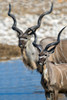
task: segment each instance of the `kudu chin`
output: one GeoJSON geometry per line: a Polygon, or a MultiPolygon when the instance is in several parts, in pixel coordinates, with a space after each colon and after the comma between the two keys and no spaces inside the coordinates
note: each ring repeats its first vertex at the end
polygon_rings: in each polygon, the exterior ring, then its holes
{"type": "MultiPolygon", "coordinates": [[[[50,10],[45,13],[41,14],[38,19],[37,23],[38,24],[29,28],[24,32],[18,28],[17,27],[17,22],[15,17],[12,13],[11,15],[11,4],[9,4],[9,8],[8,15],[12,18],[14,22],[12,28],[12,29],[18,33],[17,35],[19,40],[19,46],[21,49],[22,57],[23,61],[25,64],[27,66],[32,69],[37,69],[38,68],[37,65],[38,67],[37,62],[39,57],[39,53],[37,49],[37,48],[34,47],[32,43],[33,42],[31,38],[32,38],[33,34],[36,34],[36,30],[40,27],[42,19],[45,15],[47,15],[51,13],[53,9],[53,2],[50,9],[50,10]]],[[[51,42],[55,41],[55,39],[51,37],[47,37],[47,38],[42,39],[39,43],[41,46],[43,50],[44,46],[48,43],[52,43],[51,42]]]]}

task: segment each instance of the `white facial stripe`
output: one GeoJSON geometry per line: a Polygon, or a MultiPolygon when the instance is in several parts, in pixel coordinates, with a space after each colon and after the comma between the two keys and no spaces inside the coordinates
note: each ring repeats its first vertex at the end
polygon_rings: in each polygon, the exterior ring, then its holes
{"type": "Polygon", "coordinates": [[[22,40],[26,41],[28,40],[24,38],[20,38],[20,40],[22,40]]]}
{"type": "Polygon", "coordinates": [[[40,58],[45,58],[45,55],[41,56],[38,57],[40,58]]]}
{"type": "Polygon", "coordinates": [[[22,47],[22,45],[19,46],[22,47]]]}

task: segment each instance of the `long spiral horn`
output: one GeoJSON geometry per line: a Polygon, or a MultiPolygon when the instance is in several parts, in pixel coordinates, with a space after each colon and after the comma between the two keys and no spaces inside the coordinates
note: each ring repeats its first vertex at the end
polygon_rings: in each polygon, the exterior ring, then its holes
{"type": "Polygon", "coordinates": [[[18,28],[17,27],[17,22],[15,17],[12,13],[11,15],[11,4],[9,4],[9,8],[8,15],[9,16],[13,19],[14,22],[12,26],[12,29],[19,33],[18,36],[18,37],[22,34],[24,33],[18,28]]]}
{"type": "Polygon", "coordinates": [[[37,25],[31,27],[27,29],[25,33],[27,33],[31,30],[30,29],[34,31],[34,32],[40,27],[42,19],[44,16],[50,14],[53,10],[53,2],[52,2],[50,10],[40,15],[37,22],[37,25]]]}
{"type": "Polygon", "coordinates": [[[50,52],[55,49],[55,47],[59,44],[60,40],[60,37],[62,32],[66,27],[66,26],[62,28],[58,34],[57,41],[49,44],[45,47],[44,51],[46,51],[50,52]],[[55,46],[49,50],[48,50],[51,46],[55,46]]]}
{"type": "Polygon", "coordinates": [[[57,41],[52,43],[48,44],[43,51],[42,51],[42,47],[40,45],[36,44],[36,36],[34,35],[35,36],[35,40],[34,40],[33,44],[40,52],[45,52],[45,51],[49,52],[54,51],[54,50],[60,41],[60,37],[62,32],[66,27],[66,26],[62,28],[58,34],[57,41]],[[49,50],[48,50],[51,46],[55,46],[49,50]]]}

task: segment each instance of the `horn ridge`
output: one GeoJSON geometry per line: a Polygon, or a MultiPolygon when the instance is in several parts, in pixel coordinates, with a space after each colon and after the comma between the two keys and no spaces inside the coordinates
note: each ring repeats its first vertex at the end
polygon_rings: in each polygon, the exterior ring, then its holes
{"type": "Polygon", "coordinates": [[[36,34],[32,34],[34,35],[34,40],[32,44],[39,50],[40,53],[42,50],[42,49],[41,45],[36,44],[37,40],[37,38],[36,34]]]}
{"type": "Polygon", "coordinates": [[[20,30],[20,29],[15,26],[17,26],[17,22],[15,17],[12,13],[11,15],[11,4],[9,4],[9,8],[8,15],[9,16],[13,19],[14,22],[12,26],[12,29],[19,33],[20,36],[23,32],[20,30]]]}
{"type": "Polygon", "coordinates": [[[62,28],[59,33],[57,39],[57,41],[60,41],[60,36],[62,32],[66,27],[66,26],[62,28]]]}

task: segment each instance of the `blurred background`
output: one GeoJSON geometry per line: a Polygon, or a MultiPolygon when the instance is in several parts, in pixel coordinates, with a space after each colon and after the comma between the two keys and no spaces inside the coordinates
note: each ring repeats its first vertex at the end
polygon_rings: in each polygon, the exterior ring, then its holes
{"type": "MultiPolygon", "coordinates": [[[[51,0],[0,0],[0,60],[11,59],[9,58],[20,57],[21,55],[20,50],[18,46],[17,47],[18,43],[17,33],[15,32],[11,29],[13,22],[13,20],[7,15],[9,7],[9,3],[11,3],[12,7],[12,13],[16,16],[17,22],[17,26],[24,31],[29,27],[34,26],[32,25],[36,25],[39,15],[49,10],[51,5],[51,0]]],[[[54,4],[53,11],[50,15],[46,15],[43,19],[41,25],[41,27],[39,28],[37,32],[37,36],[41,38],[42,37],[50,36],[57,37],[58,32],[65,26],[67,25],[67,0],[54,0],[54,4]]],[[[63,31],[63,35],[62,33],[61,38],[66,38],[67,36],[66,31],[67,33],[67,28],[63,31]]]]}
{"type": "MultiPolygon", "coordinates": [[[[11,29],[13,22],[13,20],[7,15],[9,7],[9,2],[12,6],[12,13],[16,16],[17,22],[17,26],[25,32],[25,30],[29,27],[36,25],[38,18],[42,13],[47,11],[50,9],[51,5],[51,0],[0,0],[0,100],[36,100],[46,100],[44,93],[44,91],[40,83],[41,77],[41,75],[35,71],[31,72],[33,71],[27,69],[20,59],[21,57],[21,51],[19,47],[18,46],[18,42],[17,33],[11,29]],[[10,61],[5,61],[8,60],[10,61]]],[[[38,38],[41,38],[49,36],[57,37],[58,32],[65,26],[67,26],[67,0],[54,0],[54,4],[53,11],[50,15],[45,16],[42,21],[41,26],[37,31],[37,34],[38,38]]],[[[63,32],[61,36],[62,39],[67,38],[67,33],[66,35],[67,29],[67,27],[63,32]]],[[[65,98],[65,96],[60,95],[59,100],[67,100],[67,98],[65,98]]]]}

